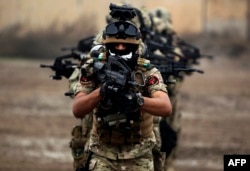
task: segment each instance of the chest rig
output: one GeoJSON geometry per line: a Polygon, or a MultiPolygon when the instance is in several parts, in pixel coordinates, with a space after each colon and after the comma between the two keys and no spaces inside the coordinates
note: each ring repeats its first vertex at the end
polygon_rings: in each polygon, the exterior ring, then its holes
{"type": "MultiPolygon", "coordinates": [[[[150,125],[151,119],[151,115],[148,117],[142,117],[142,114],[140,110],[138,110],[131,112],[128,108],[123,108],[123,104],[119,100],[119,94],[116,100],[116,97],[112,102],[112,108],[106,109],[107,108],[98,107],[95,111],[95,116],[93,124],[93,131],[100,136],[100,140],[104,143],[118,145],[129,144],[133,144],[140,143],[142,137],[151,132],[151,127],[149,128],[145,125],[150,125]],[[145,130],[140,130],[143,128],[145,130]]],[[[145,72],[150,69],[150,62],[143,58],[139,58],[137,64],[138,64],[135,70],[127,75],[112,73],[109,79],[112,79],[112,76],[116,77],[120,77],[118,81],[121,81],[121,85],[126,81],[130,83],[124,87],[124,91],[131,91],[136,92],[137,96],[145,95],[145,72]]],[[[108,68],[111,70],[112,72],[112,68],[108,68]]],[[[115,65],[114,63],[111,64],[115,65]]]]}

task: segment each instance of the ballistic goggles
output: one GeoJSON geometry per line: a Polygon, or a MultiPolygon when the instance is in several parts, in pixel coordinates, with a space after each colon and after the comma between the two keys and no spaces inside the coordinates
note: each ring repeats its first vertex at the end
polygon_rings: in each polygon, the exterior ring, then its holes
{"type": "Polygon", "coordinates": [[[140,32],[138,28],[133,24],[128,22],[120,21],[118,22],[114,22],[107,25],[105,29],[103,38],[104,38],[105,40],[106,36],[111,37],[116,37],[118,39],[123,39],[130,38],[139,39],[140,37],[140,32]]]}

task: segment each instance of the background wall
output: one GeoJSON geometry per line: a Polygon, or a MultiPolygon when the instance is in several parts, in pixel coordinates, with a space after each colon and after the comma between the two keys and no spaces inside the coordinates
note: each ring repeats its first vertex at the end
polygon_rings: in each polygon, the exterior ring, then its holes
{"type": "Polygon", "coordinates": [[[204,30],[202,31],[211,32],[215,32],[219,34],[225,34],[233,36],[237,36],[245,38],[249,36],[249,26],[247,25],[249,21],[249,7],[250,1],[246,0],[236,0],[238,1],[230,0],[207,0],[207,4],[205,5],[206,11],[206,19],[204,16],[204,30]]]}
{"type": "MultiPolygon", "coordinates": [[[[53,48],[58,49],[64,45],[75,44],[81,38],[94,34],[102,29],[106,25],[105,17],[109,11],[109,6],[110,2],[116,3],[120,3],[122,0],[115,0],[111,1],[105,0],[90,0],[92,1],[83,0],[0,0],[0,43],[5,45],[0,50],[0,55],[15,55],[14,51],[20,52],[28,49],[29,43],[33,45],[33,51],[36,49],[44,49],[43,53],[47,51],[54,55],[53,48]],[[46,49],[44,46],[51,47],[50,49],[46,49]]],[[[201,34],[232,37],[243,39],[250,38],[249,25],[249,18],[250,0],[162,0],[128,0],[122,1],[137,7],[144,6],[149,10],[160,6],[168,8],[172,15],[174,28],[180,34],[201,34]]],[[[28,51],[30,52],[23,53],[24,56],[31,55],[38,55],[42,53],[28,51]]]]}
{"type": "MultiPolygon", "coordinates": [[[[34,0],[0,0],[0,24],[1,26],[0,31],[18,24],[24,25],[26,31],[48,28],[53,23],[58,30],[63,29],[65,24],[73,24],[81,15],[90,16],[97,16],[91,22],[97,22],[100,29],[105,25],[105,16],[108,12],[108,7],[110,2],[119,3],[122,1],[118,0],[109,1],[105,0],[94,0],[90,1],[84,0],[34,0]]],[[[169,9],[172,14],[173,19],[176,30],[180,32],[188,32],[217,31],[221,33],[225,30],[230,31],[241,31],[240,36],[245,36],[247,32],[247,0],[168,0],[139,0],[135,1],[127,0],[126,2],[138,6],[144,6],[149,9],[160,6],[163,6],[169,9]]]]}

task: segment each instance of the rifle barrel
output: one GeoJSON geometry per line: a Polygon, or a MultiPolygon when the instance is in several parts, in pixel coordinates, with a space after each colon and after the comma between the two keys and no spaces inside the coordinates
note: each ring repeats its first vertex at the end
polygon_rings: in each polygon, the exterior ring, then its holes
{"type": "Polygon", "coordinates": [[[52,68],[53,66],[52,65],[40,64],[40,67],[43,68],[52,68]]]}

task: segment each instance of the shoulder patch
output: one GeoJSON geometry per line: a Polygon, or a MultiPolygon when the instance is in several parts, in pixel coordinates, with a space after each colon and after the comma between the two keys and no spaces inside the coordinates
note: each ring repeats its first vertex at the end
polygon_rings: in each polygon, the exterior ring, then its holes
{"type": "Polygon", "coordinates": [[[159,83],[159,79],[154,75],[150,75],[147,79],[146,86],[149,87],[153,85],[158,85],[159,83]]]}
{"type": "Polygon", "coordinates": [[[91,77],[85,76],[81,76],[80,81],[81,84],[84,85],[88,85],[92,83],[93,82],[93,78],[91,77]]]}

